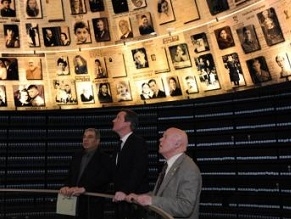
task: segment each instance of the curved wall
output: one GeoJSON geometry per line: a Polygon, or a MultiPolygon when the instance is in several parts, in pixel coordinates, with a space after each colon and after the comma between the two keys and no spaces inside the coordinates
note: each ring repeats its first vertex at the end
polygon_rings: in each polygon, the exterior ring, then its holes
{"type": "MultiPolygon", "coordinates": [[[[288,6],[291,0],[277,1],[235,0],[221,1],[167,0],[169,11],[168,16],[157,11],[160,1],[141,1],[140,5],[133,3],[139,1],[103,1],[103,7],[94,7],[87,1],[81,1],[82,9],[76,10],[71,6],[74,1],[64,0],[36,0],[39,10],[34,14],[26,11],[26,1],[12,1],[11,7],[16,13],[9,14],[1,13],[0,37],[2,69],[0,73],[0,94],[1,110],[31,110],[91,108],[111,106],[146,104],[203,97],[254,88],[282,82],[290,79],[290,31],[288,6]],[[127,22],[132,33],[132,37],[123,39],[120,24],[124,27],[127,22]],[[144,20],[145,15],[153,27],[144,33],[139,27],[144,20]],[[102,86],[107,88],[109,96],[98,96],[102,86]],[[156,85],[163,92],[156,97],[152,95],[156,85]],[[144,83],[148,94],[145,99],[141,97],[142,89],[144,83]],[[103,23],[109,32],[103,33],[97,29],[103,23]],[[35,89],[39,91],[39,98],[27,98],[27,94],[34,97],[35,89]],[[47,39],[48,34],[54,38],[50,43],[47,39]],[[69,42],[62,41],[62,36],[67,36],[69,42]],[[15,37],[12,41],[9,37],[13,32],[15,37]],[[86,35],[86,41],[82,41],[81,35],[86,35]],[[137,59],[144,59],[145,63],[139,63],[137,59]],[[97,68],[98,59],[102,67],[97,68]],[[88,28],[81,28],[84,23],[88,28]]],[[[5,4],[1,4],[2,10],[5,4]]]]}

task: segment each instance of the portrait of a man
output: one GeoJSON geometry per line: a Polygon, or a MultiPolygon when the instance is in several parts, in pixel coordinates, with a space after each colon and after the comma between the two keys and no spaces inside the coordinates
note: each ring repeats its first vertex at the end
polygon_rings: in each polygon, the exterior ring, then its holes
{"type": "Polygon", "coordinates": [[[135,65],[137,69],[145,68],[149,67],[148,60],[148,59],[145,48],[137,48],[139,49],[132,50],[132,54],[135,65]]]}

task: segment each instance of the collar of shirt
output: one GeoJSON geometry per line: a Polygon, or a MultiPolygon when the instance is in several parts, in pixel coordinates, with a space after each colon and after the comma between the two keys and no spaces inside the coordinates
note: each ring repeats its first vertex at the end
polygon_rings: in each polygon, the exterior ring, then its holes
{"type": "Polygon", "coordinates": [[[178,153],[180,154],[177,154],[173,156],[169,159],[167,161],[168,166],[166,171],[166,175],[174,163],[183,153],[178,153]]]}
{"type": "Polygon", "coordinates": [[[122,142],[121,149],[122,149],[124,144],[128,138],[133,132],[131,132],[127,134],[120,139],[122,142]]]}

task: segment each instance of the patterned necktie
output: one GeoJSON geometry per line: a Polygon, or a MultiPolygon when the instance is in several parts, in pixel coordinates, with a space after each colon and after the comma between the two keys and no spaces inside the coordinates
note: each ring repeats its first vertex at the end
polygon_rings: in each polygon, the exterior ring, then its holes
{"type": "Polygon", "coordinates": [[[158,178],[156,187],[154,195],[156,195],[158,192],[163,180],[165,176],[168,165],[166,161],[163,167],[161,172],[160,173],[158,178]]]}

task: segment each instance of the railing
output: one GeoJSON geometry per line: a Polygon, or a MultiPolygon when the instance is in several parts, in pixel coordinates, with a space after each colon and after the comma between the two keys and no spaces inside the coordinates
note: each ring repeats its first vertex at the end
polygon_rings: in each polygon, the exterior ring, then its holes
{"type": "MultiPolygon", "coordinates": [[[[60,190],[38,189],[0,189],[0,219],[31,219],[35,218],[42,219],[48,219],[55,218],[56,214],[56,209],[57,195],[60,190]]],[[[89,197],[98,197],[105,198],[107,205],[105,208],[105,219],[113,218],[114,212],[112,202],[113,195],[109,194],[87,192],[83,194],[89,197]]],[[[173,219],[173,217],[163,210],[157,207],[149,205],[145,207],[139,206],[147,211],[155,213],[157,218],[166,219],[173,219]]]]}

